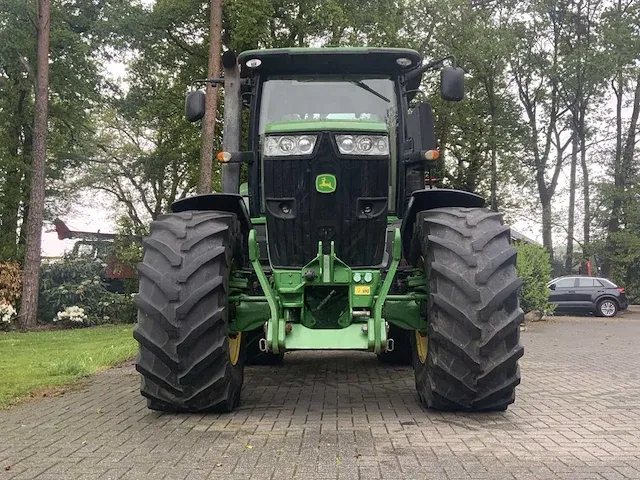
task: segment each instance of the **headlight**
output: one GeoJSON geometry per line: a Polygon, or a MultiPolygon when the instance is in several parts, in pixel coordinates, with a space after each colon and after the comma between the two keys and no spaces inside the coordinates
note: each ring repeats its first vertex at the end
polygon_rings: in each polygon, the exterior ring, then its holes
{"type": "Polygon", "coordinates": [[[387,136],[357,135],[337,135],[336,140],[339,152],[345,155],[384,156],[389,155],[389,146],[387,136]]]}
{"type": "Polygon", "coordinates": [[[313,152],[317,139],[317,135],[301,135],[299,136],[291,135],[285,136],[268,136],[264,138],[262,152],[264,156],[274,157],[308,155],[313,152]]]}

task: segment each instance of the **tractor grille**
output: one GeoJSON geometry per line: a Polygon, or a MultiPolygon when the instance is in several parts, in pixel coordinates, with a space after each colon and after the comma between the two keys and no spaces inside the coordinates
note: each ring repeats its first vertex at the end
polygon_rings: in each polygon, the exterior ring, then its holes
{"type": "Polygon", "coordinates": [[[323,240],[327,254],[331,240],[335,242],[336,255],[349,266],[375,266],[383,261],[387,215],[389,160],[358,157],[351,158],[339,157],[331,134],[324,132],[320,137],[316,155],[310,159],[264,159],[264,189],[269,253],[272,265],[278,267],[302,267],[316,256],[318,241],[323,240]],[[316,189],[316,177],[323,174],[330,174],[336,177],[336,190],[332,193],[319,193],[316,189]]]}

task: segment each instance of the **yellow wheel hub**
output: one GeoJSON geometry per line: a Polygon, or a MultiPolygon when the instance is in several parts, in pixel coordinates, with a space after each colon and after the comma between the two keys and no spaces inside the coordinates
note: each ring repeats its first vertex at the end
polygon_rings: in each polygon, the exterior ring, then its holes
{"type": "Polygon", "coordinates": [[[415,338],[417,350],[418,357],[421,363],[424,364],[426,363],[428,350],[428,336],[422,335],[419,331],[415,331],[415,338]]]}
{"type": "Polygon", "coordinates": [[[238,332],[234,337],[229,336],[228,340],[229,356],[230,362],[232,365],[236,365],[239,359],[240,355],[242,335],[242,332],[238,332]]]}

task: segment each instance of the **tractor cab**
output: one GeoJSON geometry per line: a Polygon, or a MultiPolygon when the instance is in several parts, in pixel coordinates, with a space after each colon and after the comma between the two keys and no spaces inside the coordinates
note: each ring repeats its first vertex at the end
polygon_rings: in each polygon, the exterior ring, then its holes
{"type": "MultiPolygon", "coordinates": [[[[237,59],[243,104],[250,109],[247,138],[240,141],[248,146],[249,169],[248,196],[250,217],[265,219],[269,259],[273,267],[302,267],[314,258],[320,241],[326,253],[334,245],[336,256],[353,267],[379,266],[388,263],[389,242],[387,233],[390,217],[402,219],[413,191],[424,189],[425,169],[436,164],[424,158],[427,151],[435,161],[438,155],[431,108],[427,103],[418,104],[409,114],[409,102],[418,90],[423,72],[434,67],[442,67],[442,61],[424,65],[422,56],[414,50],[389,48],[294,48],[243,52],[237,59]]],[[[452,100],[460,100],[463,95],[463,70],[446,66],[442,79],[442,94],[452,100]]],[[[188,116],[200,118],[199,112],[188,112],[188,116]]]]}

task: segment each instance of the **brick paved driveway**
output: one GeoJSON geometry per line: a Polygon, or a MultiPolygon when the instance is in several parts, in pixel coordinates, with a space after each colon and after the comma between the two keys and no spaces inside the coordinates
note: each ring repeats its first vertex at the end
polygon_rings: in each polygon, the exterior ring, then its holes
{"type": "Polygon", "coordinates": [[[0,471],[0,478],[77,479],[109,478],[146,479],[289,479],[531,479],[535,478],[606,479],[640,478],[640,312],[612,320],[567,317],[528,326],[523,335],[526,353],[522,363],[523,380],[516,403],[506,413],[469,415],[426,412],[417,403],[411,369],[381,366],[373,355],[354,353],[294,353],[286,355],[284,367],[247,367],[241,409],[230,415],[166,415],[148,411],[138,392],[138,377],[131,366],[104,372],[68,394],[0,412],[0,471]]]}

